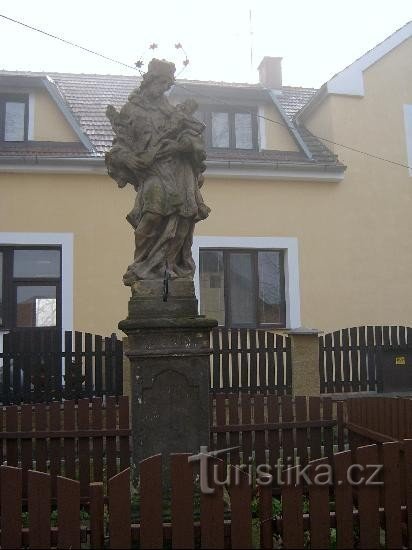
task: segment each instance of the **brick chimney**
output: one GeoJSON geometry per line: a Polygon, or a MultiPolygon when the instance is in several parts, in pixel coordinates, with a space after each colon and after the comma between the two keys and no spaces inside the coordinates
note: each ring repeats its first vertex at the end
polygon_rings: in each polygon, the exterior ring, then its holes
{"type": "Polygon", "coordinates": [[[282,57],[273,57],[265,56],[258,67],[259,75],[259,81],[265,88],[274,89],[280,89],[282,85],[282,71],[281,67],[282,57]]]}

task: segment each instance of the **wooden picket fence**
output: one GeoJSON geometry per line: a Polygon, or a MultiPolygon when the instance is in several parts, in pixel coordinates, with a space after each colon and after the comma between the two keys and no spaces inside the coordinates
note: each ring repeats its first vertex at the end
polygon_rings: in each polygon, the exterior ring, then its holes
{"type": "Polygon", "coordinates": [[[5,405],[11,404],[47,402],[110,395],[123,395],[123,343],[114,335],[105,338],[101,336],[78,332],[63,332],[52,329],[36,330],[21,330],[3,334],[3,349],[0,353],[0,402],[5,405]]]}
{"type": "Polygon", "coordinates": [[[71,479],[79,479],[82,500],[89,501],[89,481],[107,483],[108,479],[130,465],[130,447],[129,406],[128,397],[117,397],[85,399],[79,400],[76,405],[75,400],[67,400],[63,403],[14,405],[0,408],[0,463],[22,468],[23,484],[23,495],[27,497],[27,470],[33,470],[50,473],[52,482],[52,497],[56,496],[56,478],[62,475],[71,479]]]}
{"type": "Polygon", "coordinates": [[[412,440],[406,440],[404,447],[407,482],[406,496],[401,491],[399,471],[400,443],[385,443],[382,448],[382,486],[371,486],[359,480],[355,490],[347,473],[354,462],[364,467],[365,481],[373,471],[368,465],[379,463],[378,448],[374,445],[358,448],[354,457],[350,451],[335,454],[329,463],[334,465],[335,476],[330,484],[313,484],[320,467],[324,469],[329,459],[321,459],[310,464],[307,480],[286,475],[277,509],[274,513],[271,485],[263,485],[254,490],[247,473],[238,470],[238,475],[230,478],[226,491],[210,476],[208,482],[213,494],[200,493],[196,483],[197,463],[189,462],[186,454],[171,455],[170,484],[167,518],[162,485],[162,458],[160,454],[142,461],[139,466],[140,480],[138,493],[131,498],[130,471],[126,469],[109,480],[106,509],[104,485],[99,482],[90,485],[90,504],[87,515],[81,518],[80,482],[62,477],[57,477],[57,501],[53,503],[51,497],[52,480],[50,474],[28,471],[28,501],[23,500],[23,473],[21,469],[8,466],[0,467],[1,543],[2,548],[36,548],[40,547],[77,548],[165,548],[325,548],[379,548],[382,544],[389,548],[412,547],[412,440]],[[56,526],[51,523],[51,511],[57,515],[56,526]],[[251,506],[255,497],[257,507],[251,506]]]}
{"type": "Polygon", "coordinates": [[[321,393],[357,392],[362,391],[377,391],[379,386],[379,375],[376,358],[380,348],[391,349],[405,349],[405,347],[412,347],[412,328],[403,326],[362,326],[342,329],[319,337],[319,366],[321,389],[321,393]]]}
{"type": "Polygon", "coordinates": [[[295,457],[299,457],[300,465],[325,456],[331,457],[336,450],[344,451],[345,446],[344,405],[342,401],[333,402],[331,398],[296,396],[293,400],[292,396],[279,396],[271,394],[217,394],[212,401],[210,425],[211,435],[210,443],[213,449],[217,450],[234,447],[230,454],[221,456],[226,462],[232,464],[249,463],[249,457],[253,457],[256,464],[268,464],[274,467],[280,457],[284,462],[290,457],[294,463],[295,457]]]}
{"type": "Polygon", "coordinates": [[[212,330],[211,339],[211,347],[213,351],[211,362],[211,389],[212,393],[225,392],[236,392],[241,391],[277,393],[279,395],[290,394],[292,385],[291,354],[291,344],[288,336],[260,330],[250,329],[229,329],[217,328],[212,330]]]}
{"type": "Polygon", "coordinates": [[[346,424],[350,443],[352,447],[373,443],[381,443],[412,438],[412,399],[402,398],[372,397],[368,398],[354,398],[347,400],[347,419],[346,424]]]}

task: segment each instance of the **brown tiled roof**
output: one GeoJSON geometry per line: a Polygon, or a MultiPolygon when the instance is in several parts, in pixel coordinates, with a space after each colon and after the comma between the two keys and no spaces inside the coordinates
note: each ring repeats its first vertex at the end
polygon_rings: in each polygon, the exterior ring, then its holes
{"type": "MultiPolygon", "coordinates": [[[[0,75],[9,74],[42,77],[49,77],[53,81],[64,101],[95,148],[94,154],[101,157],[111,146],[113,134],[110,124],[105,114],[107,105],[112,104],[118,109],[125,103],[130,93],[139,83],[139,76],[86,74],[52,73],[29,73],[0,71],[0,75]]],[[[236,90],[236,96],[241,97],[242,93],[249,98],[255,94],[256,98],[269,97],[265,89],[259,84],[234,83],[207,81],[179,80],[178,84],[189,87],[193,94],[198,88],[204,96],[209,94],[212,103],[214,92],[220,91],[230,95],[230,89],[236,90]]],[[[208,151],[208,159],[231,159],[271,160],[289,162],[309,162],[304,152],[282,151],[222,151],[208,151]]],[[[317,90],[310,88],[284,86],[277,98],[287,117],[292,121],[295,114],[307,103],[317,90]]],[[[339,164],[335,155],[321,142],[303,127],[298,127],[299,133],[313,157],[312,163],[339,164]]],[[[83,156],[93,155],[89,153],[81,145],[83,156]]],[[[48,144],[46,154],[54,154],[48,144]]],[[[75,151],[67,150],[68,155],[76,154],[75,151]]],[[[61,153],[67,154],[61,149],[61,153]]]]}

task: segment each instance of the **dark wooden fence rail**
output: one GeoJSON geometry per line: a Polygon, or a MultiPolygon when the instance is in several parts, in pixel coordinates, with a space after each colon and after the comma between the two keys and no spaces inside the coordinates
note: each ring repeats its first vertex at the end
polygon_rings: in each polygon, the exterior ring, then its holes
{"type": "Polygon", "coordinates": [[[128,397],[117,397],[85,399],[78,400],[77,405],[74,400],[67,400],[63,403],[14,405],[0,408],[0,463],[6,462],[8,466],[22,467],[23,475],[23,494],[27,497],[27,470],[33,470],[50,473],[52,478],[52,493],[55,497],[56,477],[60,475],[79,480],[81,496],[88,501],[90,496],[88,492],[90,481],[107,483],[108,479],[130,465],[130,449],[129,406],[128,397]]]}
{"type": "Polygon", "coordinates": [[[218,328],[212,330],[211,341],[211,346],[213,350],[211,370],[211,389],[214,393],[236,391],[267,392],[276,393],[280,395],[291,393],[292,378],[291,365],[291,352],[290,337],[261,330],[247,329],[226,329],[218,328]]]}
{"type": "Polygon", "coordinates": [[[114,335],[105,338],[87,333],[73,332],[63,332],[52,330],[18,330],[3,335],[3,350],[0,354],[0,399],[3,404],[20,403],[48,402],[56,400],[109,395],[123,395],[123,343],[114,335]]]}
{"type": "Polygon", "coordinates": [[[284,464],[289,457],[293,463],[298,456],[300,464],[326,456],[331,457],[335,450],[345,450],[344,417],[344,402],[334,402],[328,397],[298,397],[269,395],[229,394],[217,394],[211,404],[211,447],[216,450],[234,447],[240,447],[231,451],[229,455],[222,455],[223,459],[230,464],[249,463],[249,457],[253,456],[256,464],[268,464],[273,468],[281,457],[284,464]]]}
{"type": "MultiPolygon", "coordinates": [[[[162,498],[162,458],[159,454],[140,463],[140,482],[138,494],[138,511],[133,505],[130,492],[130,473],[128,468],[110,479],[108,485],[108,508],[105,514],[103,483],[95,483],[90,486],[90,517],[85,521],[80,520],[80,485],[77,480],[57,477],[57,526],[51,526],[51,506],[52,478],[46,473],[28,472],[28,503],[23,503],[23,471],[6,465],[0,468],[1,490],[1,544],[3,548],[38,547],[78,548],[82,547],[107,548],[288,548],[378,548],[382,546],[389,548],[412,547],[412,440],[407,440],[404,447],[407,494],[403,501],[400,483],[400,444],[385,443],[381,452],[384,484],[380,490],[363,482],[353,488],[348,477],[349,467],[354,463],[365,466],[378,463],[378,450],[375,445],[359,448],[354,455],[349,451],[336,454],[330,460],[335,472],[331,486],[311,484],[303,479],[298,484],[292,476],[281,489],[281,509],[274,516],[271,486],[260,486],[257,492],[258,513],[254,516],[252,505],[253,492],[246,471],[231,477],[227,492],[210,477],[209,486],[215,491],[211,494],[199,494],[194,482],[197,466],[184,454],[172,455],[170,467],[171,497],[167,524],[162,498]],[[23,527],[22,511],[28,525],[23,527]],[[334,501],[334,511],[330,511],[330,501],[334,501]]],[[[320,464],[325,465],[329,459],[313,462],[309,471],[309,480],[313,480],[320,464]]]]}
{"type": "Polygon", "coordinates": [[[321,388],[321,393],[357,392],[362,391],[376,391],[378,387],[378,371],[376,363],[376,355],[381,347],[394,349],[412,346],[412,328],[403,326],[363,326],[343,329],[323,335],[319,337],[319,365],[321,388]]]}

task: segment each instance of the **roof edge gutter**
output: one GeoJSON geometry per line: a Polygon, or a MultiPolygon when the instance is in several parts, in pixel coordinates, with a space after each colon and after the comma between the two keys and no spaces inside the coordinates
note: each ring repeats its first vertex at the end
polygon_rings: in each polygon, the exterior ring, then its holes
{"type": "MultiPolygon", "coordinates": [[[[341,181],[347,167],[340,165],[305,163],[295,163],[276,161],[212,160],[206,160],[207,168],[206,177],[223,177],[246,179],[293,179],[306,180],[341,181]]],[[[0,173],[7,173],[92,173],[98,175],[108,175],[103,157],[79,158],[45,157],[21,155],[22,156],[6,156],[0,157],[0,173]]]]}

